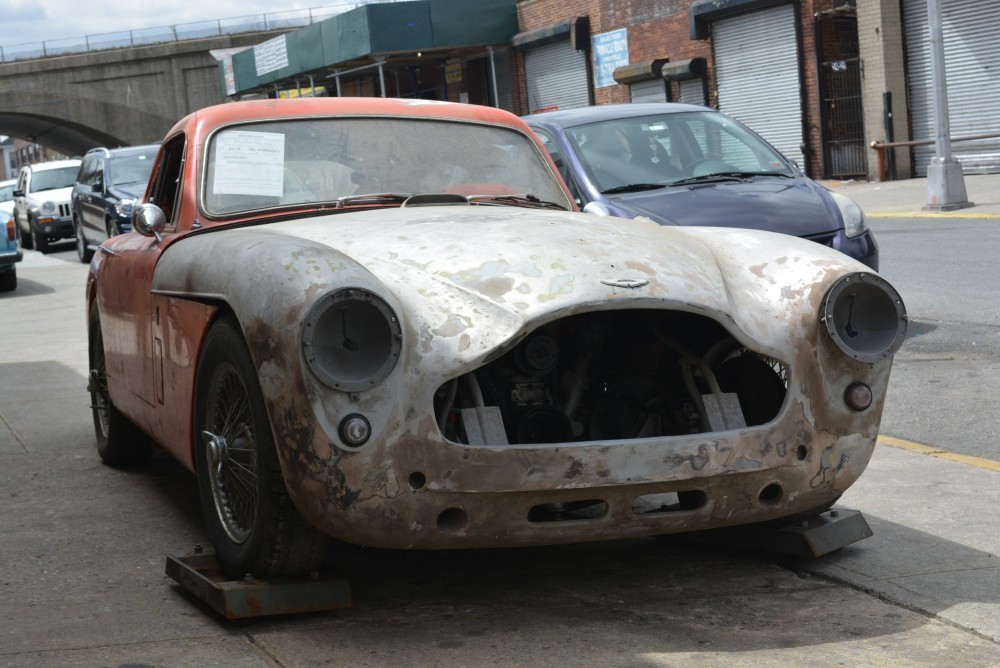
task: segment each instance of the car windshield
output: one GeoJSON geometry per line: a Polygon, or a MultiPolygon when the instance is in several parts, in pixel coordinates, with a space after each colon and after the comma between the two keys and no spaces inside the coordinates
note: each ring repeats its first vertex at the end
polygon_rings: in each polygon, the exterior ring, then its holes
{"type": "MultiPolygon", "coordinates": [[[[443,193],[494,198],[524,194],[569,210],[572,206],[536,145],[520,132],[500,127],[439,120],[400,118],[359,118],[353,117],[261,122],[225,128],[212,136],[202,190],[203,206],[208,213],[226,214],[309,203],[330,204],[343,198],[374,205],[399,204],[406,195],[443,193]],[[394,197],[366,198],[360,196],[390,192],[394,197]]],[[[498,201],[506,203],[531,202],[524,198],[498,201]]]]}
{"type": "Polygon", "coordinates": [[[16,183],[12,182],[11,184],[5,185],[0,186],[0,202],[5,202],[13,200],[14,197],[13,192],[16,188],[16,183]]]}
{"type": "Polygon", "coordinates": [[[774,149],[737,122],[719,113],[708,111],[693,111],[649,116],[615,119],[566,129],[585,168],[601,191],[607,193],[649,190],[681,183],[692,178],[702,180],[712,174],[734,178],[763,175],[794,176],[796,169],[774,149]]]}
{"type": "Polygon", "coordinates": [[[109,186],[120,186],[148,182],[156,152],[152,151],[146,154],[116,156],[109,161],[109,175],[110,181],[109,186]]]}
{"type": "Polygon", "coordinates": [[[31,191],[35,192],[70,187],[74,185],[79,168],[78,166],[71,166],[45,170],[37,170],[32,174],[31,187],[31,191]]]}

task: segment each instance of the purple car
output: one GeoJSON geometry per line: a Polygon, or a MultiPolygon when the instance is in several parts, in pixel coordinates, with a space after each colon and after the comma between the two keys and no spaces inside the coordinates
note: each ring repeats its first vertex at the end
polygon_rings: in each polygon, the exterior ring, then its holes
{"type": "Polygon", "coordinates": [[[644,216],[664,225],[693,225],[760,229],[795,235],[839,250],[878,271],[879,250],[862,210],[853,200],[827,189],[805,176],[797,165],[743,125],[718,111],[694,105],[664,103],[605,105],[541,113],[523,118],[544,143],[580,207],[591,213],[629,218],[644,216]]]}

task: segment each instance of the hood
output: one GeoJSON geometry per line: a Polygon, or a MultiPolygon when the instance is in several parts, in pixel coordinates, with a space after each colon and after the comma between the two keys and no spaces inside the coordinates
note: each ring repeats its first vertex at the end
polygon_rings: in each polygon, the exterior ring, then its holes
{"type": "Polygon", "coordinates": [[[26,200],[33,204],[40,204],[49,201],[56,203],[69,203],[73,188],[69,187],[38,191],[27,194],[26,200]]]}
{"type": "Polygon", "coordinates": [[[770,351],[786,349],[800,319],[813,320],[821,295],[835,276],[864,266],[838,252],[801,239],[753,230],[665,227],[649,221],[507,207],[435,206],[370,210],[238,228],[206,229],[169,245],[156,268],[154,292],[204,296],[242,302],[236,313],[261,312],[261,301],[285,304],[275,312],[298,312],[333,289],[359,286],[382,294],[427,347],[448,346],[461,357],[475,359],[529,328],[585,310],[625,308],[671,308],[709,314],[770,351]],[[249,266],[270,268],[265,272],[248,270],[249,266]]]}
{"type": "Polygon", "coordinates": [[[147,184],[144,182],[138,183],[112,186],[109,190],[110,194],[119,199],[139,199],[144,195],[147,184]]]}
{"type": "Polygon", "coordinates": [[[784,178],[758,177],[752,181],[697,184],[609,197],[610,202],[632,213],[648,217],[659,223],[686,226],[693,225],[758,229],[805,237],[838,231],[842,226],[836,208],[823,194],[819,186],[804,178],[790,179],[784,178]]]}

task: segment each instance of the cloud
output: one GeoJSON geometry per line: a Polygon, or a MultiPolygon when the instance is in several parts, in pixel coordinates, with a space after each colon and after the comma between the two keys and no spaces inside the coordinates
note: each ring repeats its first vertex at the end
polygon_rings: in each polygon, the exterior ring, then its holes
{"type": "MultiPolygon", "coordinates": [[[[275,17],[291,12],[326,7],[342,12],[364,1],[330,0],[299,1],[276,4],[273,0],[214,0],[200,3],[187,0],[145,0],[140,3],[125,3],[120,0],[88,0],[85,4],[78,0],[0,0],[0,47],[47,41],[81,39],[87,36],[234,18],[265,14],[275,17]]],[[[330,12],[317,11],[315,15],[324,16],[330,12]]]]}

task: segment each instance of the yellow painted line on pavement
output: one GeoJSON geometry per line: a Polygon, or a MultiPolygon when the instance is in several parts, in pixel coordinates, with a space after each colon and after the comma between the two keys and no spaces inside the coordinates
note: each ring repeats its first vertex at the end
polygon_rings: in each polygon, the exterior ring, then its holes
{"type": "Polygon", "coordinates": [[[881,444],[917,453],[993,471],[1000,472],[1000,462],[988,459],[972,456],[953,453],[943,449],[889,436],[880,435],[877,440],[881,444]]]}
{"type": "Polygon", "coordinates": [[[966,219],[1000,219],[1000,214],[979,213],[935,212],[866,212],[865,215],[870,218],[943,218],[966,219]]]}

